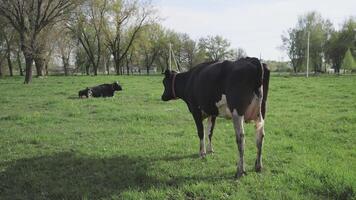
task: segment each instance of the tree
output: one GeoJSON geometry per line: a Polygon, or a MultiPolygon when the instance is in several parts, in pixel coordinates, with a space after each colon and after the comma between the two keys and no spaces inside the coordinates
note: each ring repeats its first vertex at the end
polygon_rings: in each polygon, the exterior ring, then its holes
{"type": "Polygon", "coordinates": [[[341,30],[333,32],[329,40],[327,41],[325,51],[326,58],[329,63],[331,63],[332,67],[335,69],[335,73],[339,73],[340,69],[342,66],[342,62],[347,50],[350,49],[351,53],[355,58],[356,54],[356,18],[351,18],[347,19],[344,23],[341,30]]]}
{"type": "Polygon", "coordinates": [[[199,48],[198,50],[197,42],[191,39],[188,34],[180,34],[181,48],[179,56],[180,63],[182,68],[189,69],[193,68],[195,65],[201,62],[203,62],[203,59],[200,58],[198,54],[199,48]]]}
{"type": "Polygon", "coordinates": [[[125,57],[137,36],[138,33],[142,27],[146,24],[152,23],[155,19],[153,14],[153,10],[152,6],[150,2],[145,2],[136,0],[132,1],[126,0],[112,0],[110,3],[110,16],[111,17],[107,18],[108,23],[105,29],[106,44],[113,56],[116,71],[117,75],[122,73],[122,66],[125,57]]]}
{"type": "Polygon", "coordinates": [[[77,46],[74,51],[75,57],[75,62],[76,70],[83,72],[87,75],[91,74],[90,73],[90,68],[91,62],[89,60],[88,56],[85,51],[83,47],[80,44],[79,46],[79,42],[78,41],[77,46]]]}
{"type": "Polygon", "coordinates": [[[22,60],[20,52],[20,50],[19,48],[16,52],[16,56],[17,62],[19,69],[20,76],[24,76],[22,66],[22,60]]]}
{"type": "Polygon", "coordinates": [[[16,33],[15,32],[9,23],[4,18],[0,17],[0,27],[2,27],[0,30],[0,49],[1,47],[0,53],[2,57],[1,63],[3,63],[4,59],[6,59],[9,73],[10,76],[13,76],[13,71],[12,58],[11,60],[13,50],[13,46],[15,42],[16,37],[16,33]]]}
{"type": "Polygon", "coordinates": [[[309,43],[310,45],[309,52],[310,52],[309,56],[311,65],[315,73],[316,72],[321,71],[323,63],[325,59],[325,47],[328,39],[331,35],[333,31],[332,23],[328,20],[324,20],[321,15],[315,12],[310,12],[299,17],[296,27],[289,29],[286,35],[282,35],[283,49],[286,50],[290,59],[295,73],[305,69],[307,53],[307,39],[308,31],[310,34],[310,39],[309,43]]]}
{"type": "Polygon", "coordinates": [[[75,2],[72,0],[0,0],[0,15],[6,18],[7,20],[19,34],[21,45],[21,49],[24,55],[26,64],[26,72],[25,83],[30,83],[32,79],[32,66],[36,52],[37,45],[40,40],[38,36],[46,30],[50,26],[64,19],[75,6],[75,2]]]}
{"type": "Polygon", "coordinates": [[[2,65],[6,57],[6,51],[5,42],[4,35],[0,33],[0,77],[4,76],[3,75],[2,69],[2,65]]]}
{"type": "Polygon", "coordinates": [[[74,39],[70,33],[68,29],[62,29],[61,35],[58,35],[57,39],[55,43],[56,49],[61,60],[63,65],[64,74],[66,77],[69,73],[69,65],[70,57],[75,47],[75,43],[74,39]]]}
{"type": "Polygon", "coordinates": [[[88,0],[77,9],[72,24],[69,24],[68,28],[72,31],[77,38],[80,43],[85,51],[93,69],[94,75],[97,75],[99,66],[102,60],[103,49],[104,47],[103,36],[105,24],[105,16],[108,11],[108,0],[88,0]]]}
{"type": "MultiPolygon", "coordinates": [[[[170,63],[170,47],[175,56],[179,55],[179,53],[181,49],[181,42],[179,38],[179,33],[169,29],[163,29],[163,34],[161,39],[160,40],[161,51],[159,57],[157,61],[157,66],[160,68],[161,72],[165,72],[163,71],[168,68],[170,63]]],[[[178,59],[178,63],[179,61],[181,59],[178,59]]],[[[172,56],[171,59],[173,59],[172,56]]]]}
{"type": "Polygon", "coordinates": [[[207,60],[214,61],[212,60],[217,60],[230,59],[236,56],[236,52],[230,48],[231,45],[229,41],[221,36],[216,35],[218,36],[209,36],[205,38],[200,38],[199,40],[198,47],[199,45],[199,50],[205,54],[207,60]]]}
{"type": "Polygon", "coordinates": [[[47,76],[48,74],[48,65],[52,57],[52,54],[56,44],[57,39],[58,39],[63,32],[63,28],[62,30],[58,30],[58,24],[55,26],[49,26],[50,30],[42,31],[44,32],[40,33],[38,37],[41,38],[37,43],[35,50],[34,59],[36,69],[37,77],[40,77],[44,75],[43,73],[44,71],[47,76]]]}
{"type": "Polygon", "coordinates": [[[10,76],[13,76],[13,68],[12,61],[11,57],[13,49],[12,48],[13,45],[15,40],[15,34],[13,30],[11,30],[11,27],[3,27],[3,29],[1,30],[5,40],[6,48],[6,57],[8,65],[9,73],[10,76]]]}
{"type": "Polygon", "coordinates": [[[355,64],[353,56],[349,48],[346,52],[342,62],[342,68],[344,69],[353,70],[351,69],[355,68],[355,64]]]}
{"type": "Polygon", "coordinates": [[[161,51],[161,47],[160,40],[163,36],[163,32],[161,26],[157,24],[151,24],[149,25],[145,25],[141,30],[137,38],[138,44],[138,51],[142,57],[142,61],[143,65],[146,69],[147,74],[149,74],[150,70],[158,57],[161,51]]]}
{"type": "Polygon", "coordinates": [[[247,57],[247,54],[243,48],[238,48],[237,51],[236,55],[237,53],[236,60],[246,57],[247,57]]]}

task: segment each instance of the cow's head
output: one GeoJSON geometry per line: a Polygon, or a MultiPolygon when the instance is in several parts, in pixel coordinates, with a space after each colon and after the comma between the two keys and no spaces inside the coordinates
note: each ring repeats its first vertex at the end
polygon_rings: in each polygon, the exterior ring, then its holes
{"type": "Polygon", "coordinates": [[[117,81],[112,84],[114,91],[121,91],[122,89],[121,85],[117,82],[119,81],[117,81]]]}
{"type": "Polygon", "coordinates": [[[178,72],[172,71],[171,71],[167,69],[164,73],[165,76],[163,80],[164,90],[164,91],[161,98],[164,101],[168,101],[176,98],[174,94],[173,93],[173,79],[177,73],[178,72]]]}

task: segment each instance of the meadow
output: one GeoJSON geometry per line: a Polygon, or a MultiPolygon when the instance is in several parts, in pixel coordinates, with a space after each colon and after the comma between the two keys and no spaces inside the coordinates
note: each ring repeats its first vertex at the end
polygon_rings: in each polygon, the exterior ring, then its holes
{"type": "Polygon", "coordinates": [[[234,179],[237,157],[237,146],[235,142],[235,135],[231,121],[223,119],[217,119],[213,140],[215,153],[207,155],[205,159],[198,158],[199,142],[192,117],[182,100],[166,102],[160,100],[163,89],[161,76],[90,76],[62,77],[51,76],[46,78],[35,78],[32,84],[22,85],[23,77],[7,77],[0,79],[0,199],[299,199],[356,199],[356,76],[337,76],[303,78],[275,76],[271,77],[265,130],[266,134],[263,150],[263,161],[264,167],[262,173],[253,172],[256,153],[254,127],[252,123],[245,126],[246,138],[245,156],[247,175],[239,180],[234,179]],[[121,83],[123,90],[112,98],[80,99],[76,96],[79,89],[116,80],[121,83]]]}

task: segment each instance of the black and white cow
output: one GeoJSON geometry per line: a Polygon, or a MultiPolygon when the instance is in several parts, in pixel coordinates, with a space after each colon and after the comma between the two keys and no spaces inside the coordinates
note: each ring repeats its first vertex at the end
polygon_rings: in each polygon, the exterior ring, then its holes
{"type": "Polygon", "coordinates": [[[116,81],[117,82],[115,82],[111,84],[103,84],[96,86],[90,88],[93,97],[110,97],[114,96],[114,92],[117,91],[121,91],[122,89],[121,85],[116,81]]]}
{"type": "Polygon", "coordinates": [[[269,70],[265,64],[262,65],[257,58],[251,58],[247,57],[234,61],[213,62],[203,63],[198,65],[189,71],[182,73],[166,70],[163,82],[164,88],[164,92],[161,100],[166,101],[179,98],[185,101],[194,119],[200,141],[200,156],[205,157],[206,153],[203,120],[207,117],[206,133],[209,139],[208,148],[208,152],[213,152],[212,143],[211,143],[216,117],[220,116],[225,118],[232,119],[235,130],[238,149],[239,159],[236,176],[238,178],[245,174],[244,161],[244,133],[243,122],[255,121],[256,133],[257,157],[255,165],[255,169],[258,173],[262,168],[262,148],[264,133],[264,122],[269,80],[269,70]]]}

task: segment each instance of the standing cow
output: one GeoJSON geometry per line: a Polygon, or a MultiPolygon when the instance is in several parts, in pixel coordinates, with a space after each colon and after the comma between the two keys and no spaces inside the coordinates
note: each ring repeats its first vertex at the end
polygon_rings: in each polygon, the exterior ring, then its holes
{"type": "Polygon", "coordinates": [[[244,133],[243,122],[255,121],[256,133],[257,157],[255,165],[255,171],[260,172],[262,168],[262,148],[264,133],[264,122],[269,80],[269,70],[265,64],[262,65],[257,58],[251,58],[247,57],[234,61],[212,62],[199,64],[188,72],[181,73],[177,73],[173,71],[166,70],[163,82],[164,88],[164,92],[161,100],[166,101],[179,98],[186,102],[190,112],[192,113],[200,140],[200,156],[205,157],[206,153],[203,120],[208,117],[206,131],[209,137],[208,152],[213,152],[212,143],[211,143],[216,116],[232,119],[236,135],[236,140],[238,148],[239,159],[236,176],[238,178],[246,174],[244,166],[244,133]]]}

